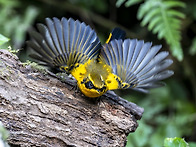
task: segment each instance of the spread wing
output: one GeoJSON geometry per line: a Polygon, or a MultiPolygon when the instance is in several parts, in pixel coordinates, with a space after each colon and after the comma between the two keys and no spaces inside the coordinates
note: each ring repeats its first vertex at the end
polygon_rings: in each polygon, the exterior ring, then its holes
{"type": "MultiPolygon", "coordinates": [[[[154,88],[159,87],[165,85],[160,81],[173,75],[173,71],[166,69],[174,62],[170,59],[166,59],[167,55],[168,57],[168,52],[164,51],[157,53],[161,49],[161,45],[157,46],[152,46],[152,43],[146,42],[148,43],[144,43],[144,41],[139,41],[135,39],[131,40],[132,39],[125,39],[124,41],[122,40],[112,40],[109,44],[105,44],[102,49],[100,53],[100,59],[111,67],[113,71],[113,73],[120,77],[122,83],[126,83],[129,85],[128,87],[138,91],[147,92],[149,88],[154,88]]],[[[120,84],[119,88],[123,88],[120,84]]]]}
{"type": "Polygon", "coordinates": [[[30,31],[31,40],[27,42],[28,46],[33,49],[36,53],[36,54],[30,56],[38,60],[47,65],[54,67],[67,66],[68,68],[75,65],[77,63],[83,63],[97,55],[100,49],[100,42],[94,30],[93,30],[88,26],[84,23],[77,20],[63,18],[60,20],[54,17],[53,19],[47,18],[46,19],[46,24],[47,25],[39,24],[37,26],[38,31],[30,31]]]}

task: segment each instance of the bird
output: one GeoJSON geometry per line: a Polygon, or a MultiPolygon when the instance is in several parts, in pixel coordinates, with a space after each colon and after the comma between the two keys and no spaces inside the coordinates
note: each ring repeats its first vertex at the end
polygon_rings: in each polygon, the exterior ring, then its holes
{"type": "Polygon", "coordinates": [[[26,44],[35,52],[30,56],[41,64],[58,69],[62,72],[65,72],[72,75],[77,81],[77,85],[81,91],[86,97],[95,98],[99,97],[109,90],[124,89],[132,89],[144,93],[148,93],[151,88],[157,88],[166,85],[161,81],[171,76],[175,73],[167,68],[173,63],[173,59],[168,59],[169,52],[160,50],[162,46],[158,45],[153,46],[151,42],[144,42],[144,40],[125,38],[126,32],[117,27],[113,29],[105,43],[102,45],[95,31],[88,25],[72,18],[68,19],[64,17],[60,19],[55,17],[51,18],[45,18],[46,24],[38,23],[37,28],[29,31],[30,37],[26,44]]]}

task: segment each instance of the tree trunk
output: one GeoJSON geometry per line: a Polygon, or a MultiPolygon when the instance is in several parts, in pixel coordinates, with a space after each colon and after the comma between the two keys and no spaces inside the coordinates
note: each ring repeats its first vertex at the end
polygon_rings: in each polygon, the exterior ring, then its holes
{"type": "Polygon", "coordinates": [[[141,117],[144,109],[139,107],[138,106],[119,97],[112,92],[109,92],[102,96],[100,101],[91,98],[87,98],[79,92],[77,94],[73,88],[76,83],[75,80],[68,79],[64,82],[62,82],[57,78],[51,74],[44,74],[40,72],[28,65],[24,65],[18,60],[17,56],[12,54],[6,50],[0,50],[0,120],[8,130],[10,133],[8,140],[8,144],[23,146],[45,146],[49,147],[68,146],[84,147],[89,146],[97,146],[104,147],[109,146],[113,147],[120,146],[125,146],[126,142],[126,138],[129,133],[135,131],[138,125],[137,122],[141,117]]]}

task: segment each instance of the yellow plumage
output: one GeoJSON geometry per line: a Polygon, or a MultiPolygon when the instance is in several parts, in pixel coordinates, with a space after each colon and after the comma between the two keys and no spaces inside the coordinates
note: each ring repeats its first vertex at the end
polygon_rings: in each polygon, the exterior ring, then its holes
{"type": "Polygon", "coordinates": [[[118,89],[119,84],[116,80],[117,76],[113,74],[112,73],[111,67],[101,62],[98,62],[94,59],[89,60],[84,64],[80,64],[80,66],[72,70],[71,73],[75,78],[77,81],[78,86],[82,92],[84,94],[89,97],[98,97],[102,95],[108,90],[118,89]]]}

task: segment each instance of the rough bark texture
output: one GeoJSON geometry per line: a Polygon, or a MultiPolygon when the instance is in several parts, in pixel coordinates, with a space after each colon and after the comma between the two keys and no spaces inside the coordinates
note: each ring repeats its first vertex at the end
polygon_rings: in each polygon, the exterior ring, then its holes
{"type": "Polygon", "coordinates": [[[123,99],[110,92],[109,92],[102,97],[100,102],[84,97],[80,92],[75,94],[72,86],[75,85],[75,81],[69,80],[66,82],[62,82],[55,77],[48,74],[45,75],[33,69],[29,66],[25,66],[19,61],[17,57],[6,50],[0,50],[0,120],[9,131],[10,135],[8,141],[10,144],[22,146],[56,146],[54,147],[63,146],[99,146],[103,147],[110,146],[125,146],[128,133],[135,131],[138,125],[137,120],[141,118],[144,109],[139,107],[138,106],[123,99]]]}

